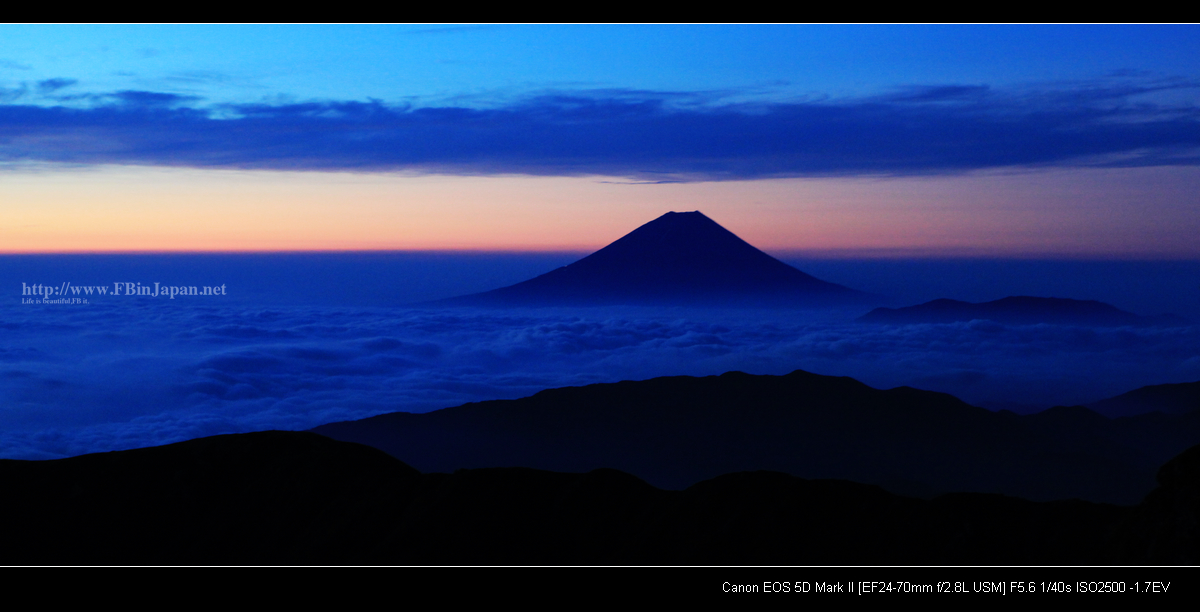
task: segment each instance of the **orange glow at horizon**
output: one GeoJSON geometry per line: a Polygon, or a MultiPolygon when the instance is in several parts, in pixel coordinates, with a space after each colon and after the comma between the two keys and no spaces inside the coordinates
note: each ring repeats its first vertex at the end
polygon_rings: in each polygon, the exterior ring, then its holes
{"type": "Polygon", "coordinates": [[[1193,168],[1151,168],[975,174],[948,177],[788,179],[707,183],[629,184],[600,177],[483,177],[208,170],[112,166],[82,169],[0,169],[0,253],[174,251],[421,250],[592,251],[668,211],[699,210],[752,244],[769,252],[1018,255],[1033,253],[1072,255],[1200,257],[1200,188],[1200,170],[1193,168]]]}

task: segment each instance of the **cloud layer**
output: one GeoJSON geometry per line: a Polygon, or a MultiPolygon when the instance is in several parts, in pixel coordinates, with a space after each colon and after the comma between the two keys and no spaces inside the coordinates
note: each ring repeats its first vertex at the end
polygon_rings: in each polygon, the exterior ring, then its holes
{"type": "Polygon", "coordinates": [[[480,400],[524,397],[545,388],[671,375],[711,375],[733,370],[777,375],[797,369],[854,377],[881,388],[905,385],[953,393],[969,401],[994,405],[1080,403],[1114,395],[1143,385],[1200,379],[1200,326],[1169,328],[1090,328],[1042,325],[1008,326],[981,321],[936,325],[883,326],[800,318],[792,312],[595,309],[506,311],[325,307],[260,307],[140,301],[54,307],[13,304],[0,308],[0,328],[6,332],[0,355],[0,457],[47,458],[167,443],[205,435],[269,429],[306,429],[327,422],[396,411],[425,411],[480,400]]]}
{"type": "Polygon", "coordinates": [[[1189,81],[1115,77],[1104,81],[1020,90],[998,90],[983,86],[908,87],[884,96],[768,103],[728,102],[729,96],[614,90],[546,94],[484,107],[391,105],[378,101],[334,101],[206,107],[195,97],[148,91],[58,95],[78,88],[72,79],[51,79],[0,94],[0,161],[137,164],[215,168],[338,171],[403,171],[457,174],[604,175],[646,180],[719,180],[809,176],[938,174],[1000,167],[1085,165],[1124,166],[1200,164],[1200,107],[1164,101],[1197,85],[1189,81]],[[40,104],[23,103],[37,90],[40,104]]]}

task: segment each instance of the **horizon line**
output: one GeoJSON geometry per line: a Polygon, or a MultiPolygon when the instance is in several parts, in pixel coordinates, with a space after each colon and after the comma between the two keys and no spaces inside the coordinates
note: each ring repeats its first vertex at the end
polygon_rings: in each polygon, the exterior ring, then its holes
{"type": "MultiPolygon", "coordinates": [[[[896,247],[871,247],[867,248],[763,249],[758,250],[778,259],[876,260],[965,259],[1115,261],[1200,261],[1200,253],[1125,252],[1031,251],[1005,252],[957,249],[931,249],[896,247]]],[[[593,248],[529,249],[511,248],[400,248],[260,249],[146,249],[104,250],[100,249],[58,250],[0,250],[0,257],[40,256],[135,255],[289,255],[377,254],[480,255],[575,255],[586,256],[601,250],[602,246],[593,248]]]]}

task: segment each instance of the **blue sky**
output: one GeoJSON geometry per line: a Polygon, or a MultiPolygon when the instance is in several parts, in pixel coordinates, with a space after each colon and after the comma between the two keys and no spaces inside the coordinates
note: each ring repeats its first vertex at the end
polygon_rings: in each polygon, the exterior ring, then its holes
{"type": "Polygon", "coordinates": [[[600,245],[667,210],[704,208],[754,243],[782,249],[951,249],[984,242],[991,253],[1056,253],[1072,240],[1071,254],[1200,257],[1185,236],[1200,229],[1191,192],[1200,174],[1200,28],[1193,26],[522,25],[36,26],[0,27],[0,166],[12,180],[6,204],[26,229],[4,231],[8,250],[235,250],[383,248],[586,249],[600,245]],[[289,206],[288,185],[322,176],[341,183],[349,172],[373,187],[346,187],[337,200],[364,204],[363,217],[395,217],[395,224],[332,228],[333,211],[316,202],[290,205],[298,227],[283,237],[243,212],[289,206]],[[236,199],[238,210],[222,214],[231,226],[255,230],[238,239],[215,227],[204,203],[153,204],[140,186],[165,182],[155,170],[175,170],[173,194],[226,184],[226,197],[208,196],[213,207],[236,199]],[[644,189],[614,198],[605,183],[653,185],[734,182],[745,189],[720,201],[677,189],[644,189]],[[613,225],[554,214],[570,200],[636,201],[607,208],[613,225]],[[1016,172],[1053,186],[1015,202],[996,182],[1016,172]],[[506,239],[482,237],[507,212],[538,222],[506,239]],[[885,219],[898,205],[911,208],[921,224],[861,227],[864,219],[885,219]],[[83,193],[106,193],[84,212],[71,207],[76,194],[52,191],[69,182],[83,193]],[[818,204],[855,189],[859,198],[832,216],[818,204]],[[816,242],[794,220],[818,215],[826,221],[816,242]],[[480,210],[476,191],[521,204],[480,210]],[[1064,190],[1090,205],[1090,213],[1064,211],[1064,190]],[[151,210],[162,217],[157,235],[136,228],[151,210]],[[951,195],[959,202],[938,222],[930,208],[951,195]],[[422,195],[379,201],[379,189],[422,195]],[[908,202],[881,204],[897,191],[914,191],[908,202]],[[890,181],[863,191],[859,179],[890,181]],[[784,225],[798,227],[789,237],[770,230],[784,225]],[[429,177],[461,178],[430,187],[429,177]],[[1061,231],[1030,240],[1050,224],[1061,231]],[[594,235],[562,225],[583,222],[594,235]],[[996,206],[1016,207],[998,221],[996,206]],[[759,197],[771,180],[772,200],[759,197]]]}
{"type": "Polygon", "coordinates": [[[1196,78],[1200,60],[1200,36],[1195,26],[780,26],[468,25],[326,26],[188,25],[70,26],[5,26],[0,66],[7,87],[58,78],[78,80],[77,90],[91,92],[142,90],[201,96],[210,103],[255,103],[282,99],[435,103],[441,100],[480,102],[547,89],[562,90],[615,88],[653,91],[725,94],[780,100],[798,96],[860,96],[880,94],[908,86],[981,85],[1000,87],[1103,78],[1126,70],[1162,77],[1196,78]]]}

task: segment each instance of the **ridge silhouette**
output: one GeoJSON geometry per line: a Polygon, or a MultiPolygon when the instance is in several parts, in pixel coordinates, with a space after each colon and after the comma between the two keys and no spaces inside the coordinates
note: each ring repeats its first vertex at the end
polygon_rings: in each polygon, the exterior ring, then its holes
{"type": "Polygon", "coordinates": [[[860,317],[859,321],[873,323],[944,323],[982,319],[1015,324],[1035,324],[1039,323],[1111,326],[1134,325],[1180,325],[1187,321],[1174,315],[1162,315],[1155,317],[1145,317],[1121,310],[1109,304],[1097,301],[1047,297],[1011,296],[989,302],[973,303],[943,298],[912,306],[897,308],[877,308],[860,317]]]}
{"type": "Polygon", "coordinates": [[[866,294],[815,278],[759,250],[698,211],[692,212],[668,212],[581,260],[526,281],[491,291],[443,300],[443,304],[480,305],[605,304],[626,303],[705,303],[817,305],[862,299],[866,294]]]}
{"type": "Polygon", "coordinates": [[[756,470],[780,471],[804,478],[836,478],[880,486],[894,493],[926,497],[956,491],[1010,494],[1037,501],[1077,498],[1098,502],[1134,504],[1153,487],[1155,470],[1166,460],[1200,440],[1200,411],[1176,415],[1152,414],[1113,420],[1082,407],[1058,407],[1026,416],[974,407],[950,395],[904,387],[881,391],[848,377],[823,376],[798,370],[782,377],[735,372],[703,377],[678,376],[544,390],[526,398],[479,402],[423,413],[394,412],[359,420],[324,424],[311,431],[336,439],[373,446],[424,472],[514,466],[576,473],[602,467],[626,471],[657,487],[681,489],[725,473],[756,470]]]}
{"type": "Polygon", "coordinates": [[[1126,393],[1089,404],[1087,408],[1109,417],[1131,416],[1156,412],[1178,415],[1200,412],[1200,381],[1195,382],[1144,386],[1126,393]]]}
{"type": "Polygon", "coordinates": [[[0,549],[0,561],[7,565],[1003,565],[1196,564],[1200,557],[1195,518],[1200,507],[1200,445],[1180,453],[1157,469],[1157,486],[1138,505],[1120,506],[1072,500],[1039,503],[1001,495],[959,492],[925,500],[891,494],[877,487],[843,480],[809,480],[777,472],[753,471],[726,474],[678,491],[660,490],[627,473],[611,469],[565,473],[514,467],[423,473],[375,449],[301,432],[270,431],[209,437],[163,446],[44,461],[0,460],[0,483],[6,495],[0,519],[12,527],[0,549]]]}

